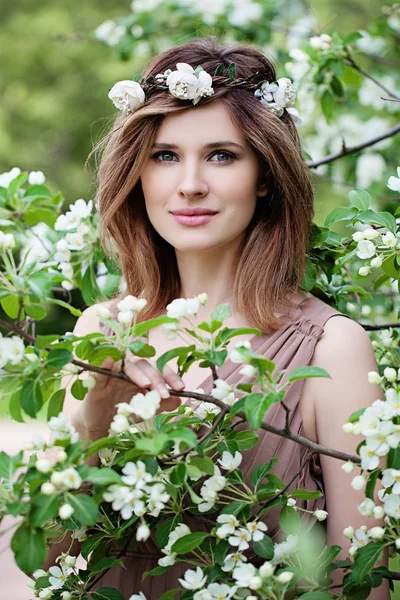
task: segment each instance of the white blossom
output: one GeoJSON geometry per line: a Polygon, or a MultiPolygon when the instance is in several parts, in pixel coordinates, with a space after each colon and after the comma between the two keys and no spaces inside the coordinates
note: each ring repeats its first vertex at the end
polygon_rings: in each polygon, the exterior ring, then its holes
{"type": "Polygon", "coordinates": [[[69,504],[67,503],[60,506],[58,513],[60,518],[64,520],[69,519],[72,515],[74,511],[74,508],[69,504]]]}
{"type": "Polygon", "coordinates": [[[217,517],[217,522],[221,524],[222,522],[222,526],[218,528],[216,533],[217,537],[221,538],[221,539],[225,538],[229,535],[234,533],[235,528],[239,526],[239,522],[235,515],[227,514],[222,514],[217,517]]]}
{"type": "Polygon", "coordinates": [[[127,295],[121,302],[117,303],[117,307],[121,312],[130,311],[139,313],[147,304],[147,300],[143,298],[139,299],[136,297],[131,295],[127,295]]]}
{"type": "Polygon", "coordinates": [[[395,247],[398,243],[398,238],[390,231],[389,231],[381,236],[382,242],[386,247],[395,247]]]}
{"type": "Polygon", "coordinates": [[[254,565],[250,563],[251,564],[244,564],[240,565],[233,570],[232,576],[236,581],[239,587],[242,588],[249,587],[249,583],[252,578],[256,575],[256,569],[254,565]]]}
{"type": "Polygon", "coordinates": [[[235,531],[235,535],[229,537],[228,540],[229,544],[233,546],[238,546],[238,551],[249,549],[249,541],[251,541],[252,537],[251,533],[247,529],[243,528],[240,528],[235,531]]]}
{"type": "Polygon", "coordinates": [[[392,176],[389,179],[387,185],[388,188],[394,191],[400,192],[400,165],[398,168],[397,166],[397,171],[398,177],[392,176]]]}
{"type": "Polygon", "coordinates": [[[370,240],[362,240],[358,242],[357,247],[358,247],[357,256],[362,259],[367,259],[373,257],[376,252],[376,247],[374,243],[370,240]]]}
{"type": "Polygon", "coordinates": [[[272,564],[271,562],[267,561],[260,566],[259,571],[260,574],[262,578],[267,578],[272,576],[274,572],[275,568],[272,564]]]}
{"type": "Polygon", "coordinates": [[[139,541],[146,541],[150,536],[150,530],[148,526],[144,523],[142,523],[138,528],[136,534],[136,540],[139,541]]]}
{"type": "Polygon", "coordinates": [[[229,554],[225,557],[223,566],[220,567],[224,572],[228,572],[232,571],[235,567],[239,566],[244,563],[248,560],[246,556],[238,551],[229,554]]]}
{"type": "Polygon", "coordinates": [[[263,538],[265,534],[264,533],[268,528],[266,524],[261,521],[254,521],[250,522],[247,522],[246,525],[247,528],[252,535],[252,539],[254,542],[261,541],[263,538]]]}
{"type": "Polygon", "coordinates": [[[213,397],[222,401],[223,400],[228,397],[228,395],[232,393],[234,391],[231,385],[229,384],[225,381],[221,379],[216,379],[214,382],[214,387],[211,392],[212,397],[213,397]]]}
{"type": "Polygon", "coordinates": [[[199,566],[194,570],[190,569],[185,572],[183,578],[178,578],[178,580],[182,586],[186,589],[191,590],[195,590],[203,587],[207,580],[207,575],[204,575],[203,571],[199,566]]]}
{"type": "Polygon", "coordinates": [[[327,511],[320,509],[318,509],[314,511],[313,514],[317,519],[319,521],[325,521],[328,515],[327,511]]]}
{"type": "Polygon", "coordinates": [[[188,318],[191,316],[196,315],[199,310],[200,304],[198,298],[194,296],[194,298],[185,299],[183,298],[175,299],[166,307],[167,311],[167,316],[171,318],[188,318]]]}
{"type": "Polygon", "coordinates": [[[31,185],[41,185],[45,182],[46,178],[43,172],[41,171],[31,171],[29,174],[28,179],[28,183],[31,185]]]}
{"type": "Polygon", "coordinates": [[[283,571],[276,577],[277,581],[282,584],[286,584],[290,582],[294,575],[295,574],[289,571],[283,571]]]}
{"type": "Polygon", "coordinates": [[[131,80],[123,80],[116,83],[110,90],[108,95],[117,109],[122,110],[126,109],[129,111],[133,111],[145,102],[145,94],[141,86],[138,82],[131,80]]]}
{"type": "Polygon", "coordinates": [[[240,452],[236,451],[234,456],[227,451],[223,451],[222,458],[216,461],[220,464],[223,469],[230,471],[232,471],[238,468],[242,461],[242,455],[240,452]]]}

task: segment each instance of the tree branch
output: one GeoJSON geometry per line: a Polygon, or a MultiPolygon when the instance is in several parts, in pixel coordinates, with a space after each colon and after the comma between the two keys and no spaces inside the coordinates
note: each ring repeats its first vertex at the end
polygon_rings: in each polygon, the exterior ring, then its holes
{"type": "Polygon", "coordinates": [[[310,169],[316,168],[324,164],[326,164],[342,157],[362,150],[367,147],[371,146],[383,140],[391,137],[397,134],[400,130],[400,124],[391,128],[386,132],[382,134],[355,146],[347,147],[339,152],[328,155],[316,161],[308,162],[307,165],[310,169]]]}

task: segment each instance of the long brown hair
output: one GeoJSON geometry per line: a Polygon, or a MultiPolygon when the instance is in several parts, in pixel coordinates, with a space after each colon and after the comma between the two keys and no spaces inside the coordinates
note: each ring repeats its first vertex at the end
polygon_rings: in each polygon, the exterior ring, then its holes
{"type": "MultiPolygon", "coordinates": [[[[250,223],[238,258],[233,293],[234,301],[233,310],[245,318],[251,325],[264,331],[275,330],[282,326],[282,321],[273,314],[282,306],[291,307],[290,297],[299,289],[304,273],[309,235],[314,212],[312,187],[295,125],[287,111],[279,118],[260,103],[252,90],[223,86],[214,88],[214,95],[201,100],[202,105],[222,98],[233,120],[257,154],[260,166],[260,178],[268,184],[269,196],[258,198],[255,213],[250,223]]],[[[165,117],[194,107],[191,102],[182,102],[167,91],[156,89],[146,96],[146,102],[129,115],[118,113],[111,130],[92,151],[102,150],[97,170],[97,190],[96,201],[101,217],[101,242],[108,253],[116,255],[120,263],[128,294],[147,297],[148,303],[140,318],[147,319],[165,313],[167,304],[179,296],[181,287],[174,248],[159,235],[148,219],[140,178],[140,174],[150,154],[159,127],[165,117]]],[[[218,64],[223,63],[226,77],[230,63],[236,63],[236,77],[244,78],[259,70],[254,82],[276,80],[274,65],[258,49],[241,43],[221,44],[213,37],[197,38],[177,47],[166,50],[149,62],[143,74],[145,78],[175,68],[176,63],[185,62],[196,68],[199,64],[212,76],[218,64]]]]}

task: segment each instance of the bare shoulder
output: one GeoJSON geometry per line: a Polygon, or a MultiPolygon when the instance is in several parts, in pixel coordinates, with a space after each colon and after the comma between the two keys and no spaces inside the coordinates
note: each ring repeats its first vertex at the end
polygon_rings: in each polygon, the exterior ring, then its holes
{"type": "Polygon", "coordinates": [[[351,413],[369,404],[380,396],[380,388],[368,383],[368,371],[377,371],[377,366],[372,345],[368,334],[360,324],[353,320],[341,315],[335,315],[325,323],[323,333],[316,344],[310,365],[319,367],[327,371],[330,377],[320,377],[307,379],[304,383],[301,399],[304,426],[305,432],[309,438],[318,441],[318,424],[326,420],[332,420],[336,414],[341,423],[345,422],[351,413]],[[331,410],[335,405],[335,411],[331,410]]]}
{"type": "Polygon", "coordinates": [[[109,308],[113,303],[113,299],[105,302],[95,304],[86,308],[76,322],[73,332],[74,334],[82,336],[91,333],[100,331],[100,322],[99,318],[97,314],[97,309],[100,307],[104,307],[109,308]]]}

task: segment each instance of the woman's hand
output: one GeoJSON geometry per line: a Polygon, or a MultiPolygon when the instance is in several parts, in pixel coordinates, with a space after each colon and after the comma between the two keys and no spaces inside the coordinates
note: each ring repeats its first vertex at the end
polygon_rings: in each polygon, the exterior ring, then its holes
{"type": "MultiPolygon", "coordinates": [[[[166,364],[162,375],[150,360],[137,358],[131,354],[126,356],[124,367],[124,371],[131,381],[126,381],[98,373],[94,374],[96,384],[87,394],[85,398],[74,412],[72,416],[72,422],[79,433],[81,438],[94,440],[106,436],[112,420],[116,412],[116,404],[124,402],[129,402],[132,396],[140,392],[145,393],[149,389],[156,390],[161,396],[160,407],[157,412],[174,411],[180,406],[181,402],[179,397],[170,396],[166,383],[173,389],[181,392],[185,387],[183,380],[166,364]]],[[[101,367],[116,372],[121,372],[121,361],[115,362],[110,358],[106,358],[101,367]]],[[[142,420],[136,417],[136,423],[142,420]]]]}

